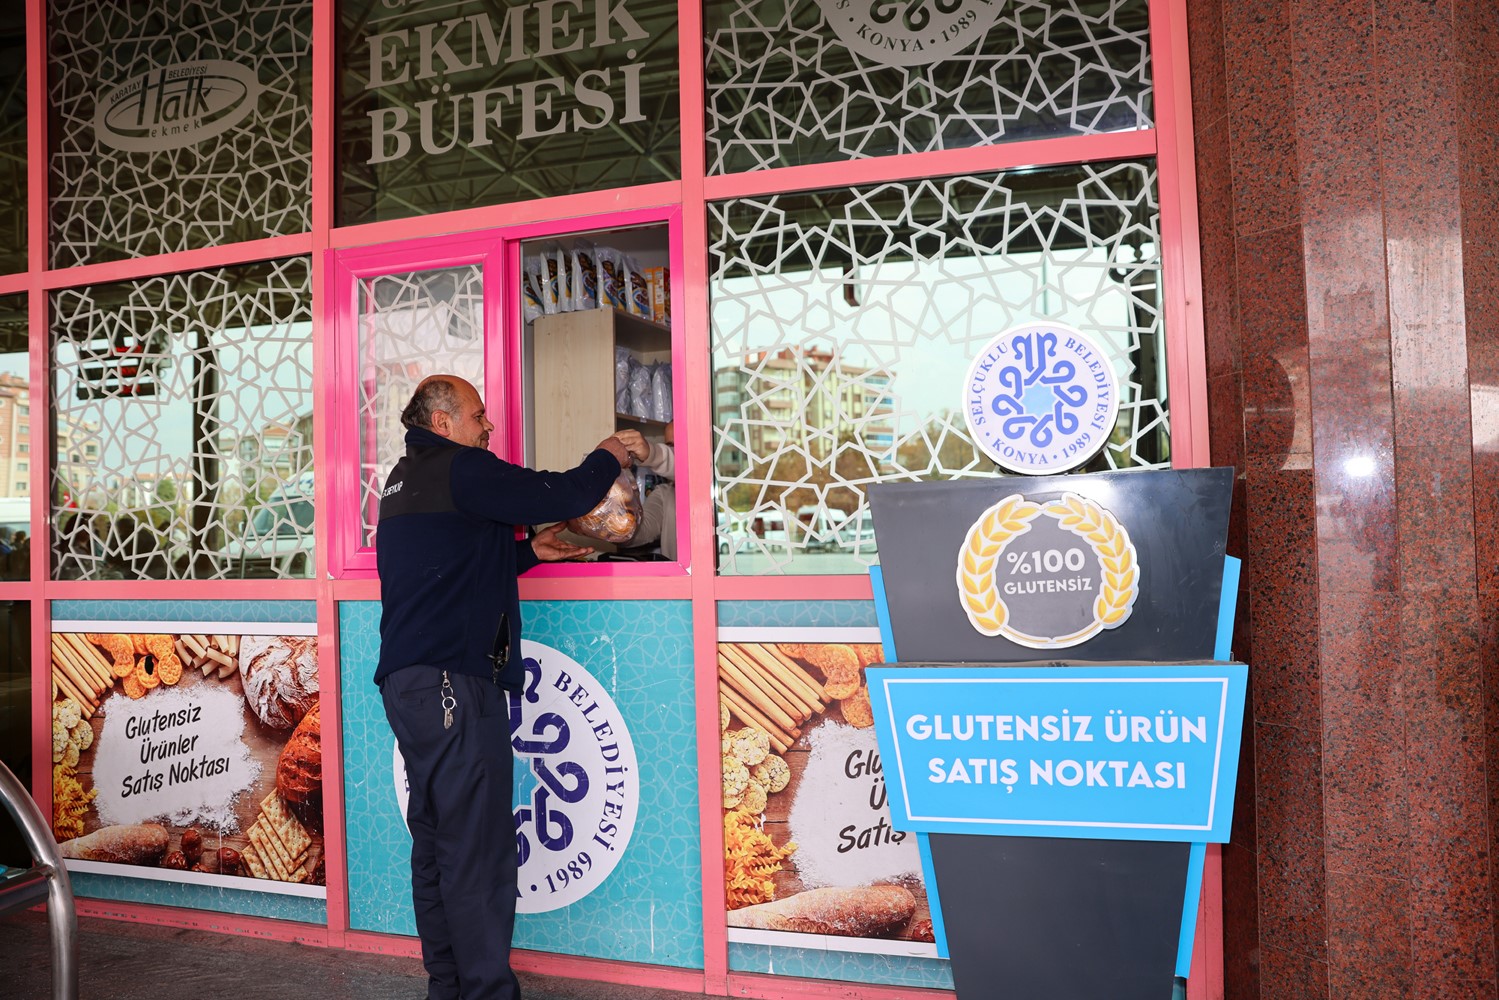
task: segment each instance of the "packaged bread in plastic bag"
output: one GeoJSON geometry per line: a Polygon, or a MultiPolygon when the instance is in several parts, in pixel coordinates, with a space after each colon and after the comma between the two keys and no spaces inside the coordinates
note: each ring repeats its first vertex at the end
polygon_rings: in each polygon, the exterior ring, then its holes
{"type": "Polygon", "coordinates": [[[650,419],[668,422],[673,421],[672,383],[671,365],[667,362],[660,362],[651,366],[651,392],[650,419]]]}
{"type": "Polygon", "coordinates": [[[627,469],[621,472],[602,501],[590,512],[567,522],[567,527],[576,533],[615,544],[626,544],[632,539],[638,528],[642,512],[634,471],[627,469]]]}
{"type": "Polygon", "coordinates": [[[615,413],[625,414],[629,413],[630,403],[630,372],[632,363],[639,364],[627,348],[616,345],[615,350],[615,372],[614,376],[615,394],[615,413]]]}

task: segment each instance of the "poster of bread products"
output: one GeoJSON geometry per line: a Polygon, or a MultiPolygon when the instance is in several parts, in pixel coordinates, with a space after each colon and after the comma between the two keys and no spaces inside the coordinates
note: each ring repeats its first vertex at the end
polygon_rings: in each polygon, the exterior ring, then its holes
{"type": "Polygon", "coordinates": [[[53,831],[69,869],[316,897],[325,896],[317,639],[313,624],[251,626],[219,624],[109,623],[56,621],[51,639],[53,787],[53,831]]]}
{"type": "Polygon", "coordinates": [[[721,628],[718,633],[718,678],[728,940],[840,951],[930,957],[937,955],[916,837],[891,828],[883,768],[876,742],[865,669],[884,660],[877,629],[787,629],[721,628]]]}

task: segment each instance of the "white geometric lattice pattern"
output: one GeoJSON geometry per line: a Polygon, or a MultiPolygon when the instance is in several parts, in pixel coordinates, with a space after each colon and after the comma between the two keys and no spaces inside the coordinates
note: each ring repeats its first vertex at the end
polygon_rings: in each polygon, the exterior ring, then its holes
{"type": "Polygon", "coordinates": [[[52,299],[56,425],[53,471],[53,576],[59,579],[213,579],[312,576],[313,550],[311,269],[307,258],[292,259],[60,291],[52,299]]]}
{"type": "Polygon", "coordinates": [[[373,547],[380,494],[390,470],[405,451],[400,415],[421,380],[431,374],[447,373],[466,378],[483,394],[483,271],[481,263],[454,268],[383,275],[360,281],[359,338],[359,407],[361,506],[363,522],[362,545],[373,547]]]}
{"type": "Polygon", "coordinates": [[[1045,319],[1076,327],[1107,348],[1120,386],[1121,412],[1107,445],[1084,469],[1169,466],[1165,364],[1158,299],[1158,215],[1154,169],[1150,163],[1117,163],[738,200],[710,206],[710,289],[719,571],[738,574],[860,572],[875,559],[864,489],[871,482],[992,476],[998,470],[972,443],[961,408],[969,363],[991,339],[1011,326],[1045,319]]]}
{"type": "Polygon", "coordinates": [[[310,228],[312,3],[308,0],[183,0],[170,4],[67,0],[51,4],[49,51],[52,155],[50,161],[52,262],[57,267],[185,250],[306,231],[310,228]],[[137,149],[122,149],[100,139],[114,128],[138,130],[137,149]],[[215,135],[216,123],[244,112],[244,117],[215,135]],[[222,104],[231,90],[252,107],[222,104]],[[202,85],[183,83],[201,72],[202,85]],[[103,124],[95,115],[115,113],[103,124]]]}
{"type": "Polygon", "coordinates": [[[1147,0],[904,0],[900,4],[857,0],[718,0],[704,4],[709,174],[718,174],[798,164],[967,147],[1017,140],[1149,128],[1151,95],[1147,0]]]}

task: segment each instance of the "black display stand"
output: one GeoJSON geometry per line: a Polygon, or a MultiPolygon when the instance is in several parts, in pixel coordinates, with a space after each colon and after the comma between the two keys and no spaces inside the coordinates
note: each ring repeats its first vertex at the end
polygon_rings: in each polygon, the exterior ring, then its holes
{"type": "MultiPolygon", "coordinates": [[[[879,484],[870,488],[892,641],[901,665],[942,663],[987,666],[1083,665],[1124,662],[1209,661],[1214,654],[1233,470],[1201,469],[920,484],[879,484]],[[1141,571],[1139,593],[1128,621],[1069,649],[1040,650],[975,630],[955,596],[954,562],[972,525],[1005,496],[1017,494],[1046,501],[1067,493],[1090,499],[1127,525],[1141,571]]],[[[1178,842],[931,833],[928,841],[957,995],[963,1000],[1171,1000],[1192,843],[1178,842]]]]}
{"type": "Polygon", "coordinates": [[[1184,843],[931,834],[930,845],[957,995],[962,1000],[1030,1000],[1170,1000],[1191,845],[1184,843]]]}

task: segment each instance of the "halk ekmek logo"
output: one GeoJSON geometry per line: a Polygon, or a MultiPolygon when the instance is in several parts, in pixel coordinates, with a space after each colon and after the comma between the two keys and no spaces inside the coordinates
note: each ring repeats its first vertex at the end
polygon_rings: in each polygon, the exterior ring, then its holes
{"type": "Polygon", "coordinates": [[[153,68],[106,93],[97,104],[94,119],[95,135],[102,144],[125,151],[158,151],[193,145],[226,132],[247,117],[256,107],[261,88],[255,69],[224,60],[202,60],[153,68]]]}

